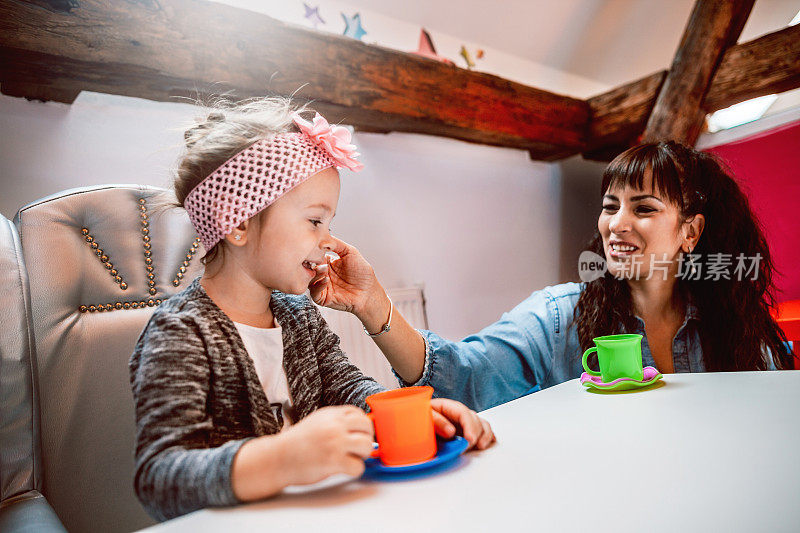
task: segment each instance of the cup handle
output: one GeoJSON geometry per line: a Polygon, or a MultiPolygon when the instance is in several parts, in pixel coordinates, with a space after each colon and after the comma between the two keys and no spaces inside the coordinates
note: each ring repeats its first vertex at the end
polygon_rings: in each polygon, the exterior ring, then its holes
{"type": "MultiPolygon", "coordinates": [[[[370,455],[370,458],[379,458],[379,446],[376,442],[374,446],[374,448],[370,455]]],[[[374,427],[374,417],[373,413],[369,412],[371,413],[366,413],[366,414],[370,419],[372,422],[374,427]]]]}
{"type": "Polygon", "coordinates": [[[593,370],[589,367],[587,359],[590,354],[597,351],[597,347],[591,347],[585,351],[582,358],[582,365],[585,371],[589,374],[595,376],[601,376],[601,373],[593,370]]]}

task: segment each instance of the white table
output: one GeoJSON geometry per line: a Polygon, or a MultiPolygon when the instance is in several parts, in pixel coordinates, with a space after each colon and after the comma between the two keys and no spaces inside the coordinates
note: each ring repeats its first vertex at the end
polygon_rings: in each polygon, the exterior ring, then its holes
{"type": "Polygon", "coordinates": [[[200,511],[154,527],[150,531],[199,533],[209,531],[406,531],[672,531],[800,531],[800,371],[665,375],[664,384],[654,389],[625,393],[592,394],[573,380],[484,412],[500,441],[487,451],[467,453],[453,469],[427,478],[396,482],[352,481],[304,493],[285,494],[264,502],[234,508],[200,511]]]}

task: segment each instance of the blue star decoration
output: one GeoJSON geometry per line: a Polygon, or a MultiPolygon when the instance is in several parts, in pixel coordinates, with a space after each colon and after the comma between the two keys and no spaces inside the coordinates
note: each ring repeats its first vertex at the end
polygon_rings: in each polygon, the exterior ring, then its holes
{"type": "Polygon", "coordinates": [[[304,2],[305,13],[304,17],[309,20],[315,29],[316,29],[319,24],[325,24],[325,21],[321,17],[319,13],[319,6],[313,7],[313,8],[304,2]]]}
{"type": "Polygon", "coordinates": [[[345,23],[345,29],[343,35],[356,39],[361,40],[363,36],[368,33],[363,28],[361,24],[361,18],[359,13],[355,13],[352,17],[348,18],[344,13],[341,13],[345,23]]]}

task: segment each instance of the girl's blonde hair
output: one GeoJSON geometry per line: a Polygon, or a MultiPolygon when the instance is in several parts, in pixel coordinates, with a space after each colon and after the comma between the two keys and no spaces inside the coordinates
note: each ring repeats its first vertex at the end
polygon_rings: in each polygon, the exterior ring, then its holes
{"type": "MultiPolygon", "coordinates": [[[[209,111],[206,116],[184,132],[186,150],[179,160],[173,186],[178,206],[183,208],[186,197],[197,185],[228,160],[257,141],[270,138],[276,134],[299,131],[291,117],[292,113],[308,111],[305,107],[296,107],[289,98],[272,96],[243,100],[238,102],[219,97],[202,107],[209,111]]],[[[213,260],[220,248],[221,242],[206,252],[203,263],[213,260]]]]}

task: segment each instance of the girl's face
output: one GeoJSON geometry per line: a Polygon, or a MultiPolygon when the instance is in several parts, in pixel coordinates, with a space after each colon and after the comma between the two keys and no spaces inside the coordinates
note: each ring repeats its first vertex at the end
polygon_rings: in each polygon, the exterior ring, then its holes
{"type": "Polygon", "coordinates": [[[601,213],[598,220],[598,229],[602,237],[605,256],[609,272],[616,277],[639,279],[675,277],[678,270],[678,260],[682,249],[689,250],[693,245],[690,228],[683,221],[678,207],[652,188],[652,176],[648,170],[643,183],[643,191],[627,186],[611,186],[604,195],[601,213]]]}
{"type": "Polygon", "coordinates": [[[266,287],[290,294],[303,294],[316,272],[311,268],[315,264],[325,264],[324,254],[331,249],[330,225],[338,203],[340,188],[338,171],[329,167],[304,181],[267,208],[261,217],[259,231],[248,234],[249,246],[247,261],[251,275],[266,287]]]}

